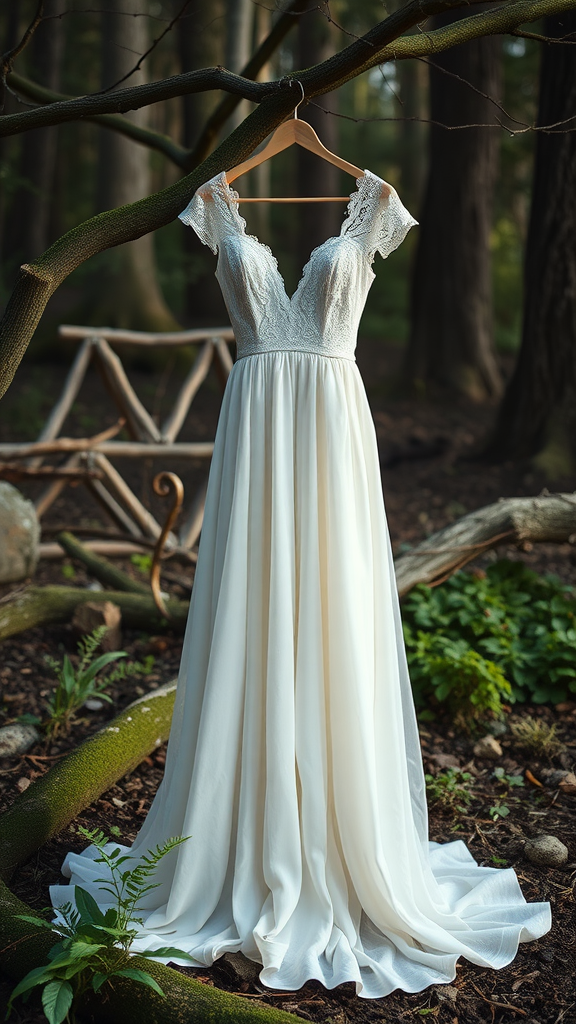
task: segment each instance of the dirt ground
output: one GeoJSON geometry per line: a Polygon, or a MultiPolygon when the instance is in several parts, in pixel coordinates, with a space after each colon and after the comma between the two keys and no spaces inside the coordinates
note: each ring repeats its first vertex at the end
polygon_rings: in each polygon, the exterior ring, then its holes
{"type": "MultiPolygon", "coordinates": [[[[305,1020],[337,1024],[409,1021],[430,1017],[442,1024],[509,1024],[576,1024],[574,885],[576,878],[575,797],[546,784],[547,769],[574,770],[576,755],[576,702],[529,709],[556,727],[564,748],[552,756],[524,754],[509,729],[501,739],[504,755],[497,763],[510,776],[521,775],[525,785],[508,788],[493,775],[495,763],[474,757],[472,738],[455,733],[451,722],[441,719],[421,725],[421,740],[426,770],[434,775],[451,763],[471,773],[471,798],[465,813],[430,802],[430,838],[443,843],[462,838],[480,864],[515,868],[527,900],[552,902],[553,931],[537,942],[522,944],[513,963],[498,972],[460,961],[455,982],[411,995],[398,991],[380,1001],[359,999],[350,983],[329,992],[314,981],[298,992],[276,993],[263,987],[255,974],[221,959],[209,970],[189,972],[199,980],[293,1012],[305,1020]],[[541,834],[554,834],[569,847],[568,865],[561,869],[538,869],[523,857],[524,840],[541,834]],[[504,800],[511,813],[500,819],[489,810],[504,800]]],[[[539,494],[540,490],[573,491],[575,479],[548,480],[529,464],[483,465],[469,457],[490,423],[494,410],[464,401],[413,400],[396,396],[393,385],[398,353],[361,342],[357,355],[375,420],[382,465],[383,486],[393,546],[416,542],[464,513],[506,496],[539,494]]],[[[48,905],[48,886],[57,880],[65,852],[85,846],[75,826],[120,827],[123,842],[131,842],[144,819],[163,772],[165,749],[161,747],[20,868],[11,885],[18,896],[39,909],[48,905]]],[[[135,659],[153,653],[155,662],[149,675],[123,681],[110,690],[115,705],[81,715],[69,737],[38,743],[26,756],[0,761],[0,810],[7,808],[22,789],[137,696],[154,689],[177,675],[182,638],[168,634],[156,637],[126,629],[122,647],[135,659]]],[[[34,629],[3,644],[0,655],[0,725],[26,712],[43,714],[43,701],[54,683],[43,656],[75,652],[75,640],[68,625],[34,629]]],[[[0,436],[5,440],[32,438],[57,395],[64,373],[63,367],[23,367],[0,409],[0,436]]],[[[46,539],[61,526],[106,528],[108,524],[82,487],[66,489],[43,522],[46,539]]],[[[118,418],[95,375],[90,375],[64,433],[86,436],[105,428],[118,418]]],[[[567,582],[576,583],[576,552],[569,544],[536,546],[530,551],[502,548],[499,556],[519,558],[541,572],[555,572],[567,582]]],[[[215,380],[201,389],[180,439],[209,439],[214,437],[221,392],[215,380]]],[[[150,408],[164,415],[171,402],[179,376],[139,372],[129,374],[150,408]]],[[[34,583],[89,583],[83,569],[65,562],[41,562],[34,583]]],[[[160,499],[148,500],[153,474],[161,465],[124,464],[123,468],[140,497],[163,517],[160,499]]],[[[173,465],[191,494],[208,467],[199,459],[193,466],[173,465]]],[[[46,1018],[33,1003],[15,1006],[11,1020],[18,1024],[38,1024],[46,1018]]],[[[178,568],[182,581],[163,580],[165,588],[180,598],[188,597],[194,568],[178,568]]],[[[0,981],[0,1008],[12,987],[0,981]]],[[[527,710],[517,705],[510,710],[509,721],[527,710]]],[[[138,577],[138,570],[125,560],[121,566],[138,577]]],[[[0,599],[12,588],[0,587],[0,599]]],[[[21,486],[33,496],[36,487],[21,486]]]]}

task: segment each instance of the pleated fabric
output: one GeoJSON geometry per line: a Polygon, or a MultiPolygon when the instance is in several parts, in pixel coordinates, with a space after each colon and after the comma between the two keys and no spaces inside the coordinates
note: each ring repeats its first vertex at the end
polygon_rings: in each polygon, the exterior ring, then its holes
{"type": "MultiPolygon", "coordinates": [[[[526,903],[514,870],[479,866],[460,839],[443,845],[429,842],[422,761],[403,643],[393,566],[383,501],[375,429],[356,361],[306,352],[272,351],[239,359],[233,366],[224,395],[211,466],[204,521],[163,780],[129,855],[135,859],[173,835],[191,837],[161,861],[154,880],[160,883],[142,903],[135,952],[173,945],[193,955],[196,966],[208,965],[226,951],[239,951],[262,965],[261,982],[273,988],[295,990],[314,977],[329,988],[352,980],[360,997],[382,997],[398,987],[409,992],[453,980],[460,955],[478,965],[501,969],[515,957],[519,942],[540,938],[552,926],[549,903],[526,903]]],[[[104,910],[109,904],[95,847],[65,857],[63,874],[90,891],[104,910]]],[[[55,909],[71,898],[70,885],[54,885],[49,891],[55,909]]]]}

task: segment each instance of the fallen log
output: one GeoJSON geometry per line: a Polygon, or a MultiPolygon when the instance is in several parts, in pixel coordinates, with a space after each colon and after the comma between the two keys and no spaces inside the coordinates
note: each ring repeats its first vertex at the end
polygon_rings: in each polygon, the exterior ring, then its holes
{"type": "Polygon", "coordinates": [[[122,619],[125,626],[156,631],[168,628],[180,632],[184,631],[188,613],[188,603],[171,599],[166,604],[170,615],[170,623],[159,614],[151,596],[117,591],[95,591],[74,587],[48,586],[44,587],[31,587],[25,590],[19,590],[14,597],[0,604],[0,641],[34,626],[70,621],[75,608],[81,603],[88,601],[110,601],[119,606],[122,612],[122,619]]]}
{"type": "Polygon", "coordinates": [[[86,547],[70,531],[62,531],[57,536],[58,543],[69,556],[82,562],[93,576],[103,584],[116,590],[152,596],[151,586],[135,580],[105,559],[100,557],[86,547]]]}
{"type": "MultiPolygon", "coordinates": [[[[46,962],[48,951],[55,940],[49,933],[18,919],[17,914],[38,914],[12,894],[2,878],[9,879],[16,867],[30,856],[50,837],[63,829],[75,816],[133,768],[169,735],[176,686],[173,682],[134,702],[110,723],[65,757],[17,798],[0,820],[0,973],[16,983],[32,968],[46,962]]],[[[113,985],[106,985],[98,996],[90,995],[78,1008],[94,1020],[115,1024],[197,1024],[294,1024],[299,1019],[290,1014],[251,1002],[201,983],[162,964],[134,956],[129,966],[147,971],[156,979],[165,994],[164,998],[128,979],[115,979],[113,985]]]]}
{"type": "MultiPolygon", "coordinates": [[[[419,583],[437,585],[481,554],[502,544],[518,544],[547,542],[576,544],[576,493],[504,499],[462,517],[456,522],[432,535],[409,552],[397,558],[394,563],[399,594],[403,596],[419,583]]],[[[146,593],[131,593],[119,591],[92,591],[69,587],[51,586],[24,590],[0,604],[0,641],[33,626],[70,620],[76,606],[83,601],[112,601],[121,607],[124,624],[130,627],[159,630],[168,626],[167,621],[159,615],[152,598],[144,584],[140,584],[110,565],[110,570],[135,586],[144,588],[146,593]]],[[[184,631],[189,603],[172,600],[167,603],[171,630],[184,631]]],[[[80,542],[74,541],[89,557],[95,558],[80,542]]],[[[98,558],[98,567],[106,563],[98,558]]]]}
{"type": "MultiPolygon", "coordinates": [[[[105,985],[97,996],[91,993],[78,1005],[82,1020],[96,1021],[100,1024],[177,1024],[291,1024],[299,1024],[301,1018],[281,1010],[258,1003],[204,984],[167,966],[135,955],[130,961],[131,968],[145,971],[153,976],[165,994],[162,998],[147,987],[125,978],[115,978],[112,984],[105,985]]],[[[18,920],[19,913],[38,916],[38,912],[21,901],[0,880],[0,973],[16,984],[32,968],[47,963],[47,954],[55,939],[49,932],[18,920]]]]}
{"type": "Polygon", "coordinates": [[[16,867],[25,860],[52,836],[61,830],[82,810],[134,768],[151,752],[168,739],[177,683],[173,681],[133,702],[120,714],[59,761],[15,799],[11,806],[0,818],[0,877],[8,881],[16,867]]]}
{"type": "Polygon", "coordinates": [[[501,499],[493,504],[467,514],[449,526],[433,534],[413,549],[395,560],[395,570],[399,595],[403,596],[418,583],[437,585],[468,563],[487,551],[502,544],[517,544],[551,542],[576,544],[576,492],[572,494],[542,494],[537,497],[501,499]]]}

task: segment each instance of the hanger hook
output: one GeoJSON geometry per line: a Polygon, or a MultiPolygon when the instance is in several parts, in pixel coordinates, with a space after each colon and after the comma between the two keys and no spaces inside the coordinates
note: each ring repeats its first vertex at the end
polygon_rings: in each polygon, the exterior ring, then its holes
{"type": "Polygon", "coordinates": [[[295,108],[294,109],[294,113],[293,115],[295,119],[298,119],[297,109],[301,105],[305,98],[305,92],[304,88],[302,84],[299,80],[291,79],[291,82],[294,82],[300,86],[302,93],[302,95],[295,108]]]}

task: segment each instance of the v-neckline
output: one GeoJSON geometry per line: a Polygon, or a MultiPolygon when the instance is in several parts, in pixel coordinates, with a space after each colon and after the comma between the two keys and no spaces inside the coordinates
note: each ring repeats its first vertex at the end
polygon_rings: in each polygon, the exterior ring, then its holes
{"type": "Polygon", "coordinates": [[[305,281],[308,270],[316,253],[330,242],[341,237],[343,228],[350,218],[354,201],[359,196],[368,177],[377,177],[365,168],[363,177],[356,179],[356,187],[350,194],[343,216],[338,234],[330,236],[312,250],[308,259],[303,267],[296,287],[292,295],[288,295],[284,277],[279,268],[278,261],[269,245],[263,242],[255,235],[246,233],[246,221],[240,214],[237,201],[239,194],[231,186],[226,177],[226,171],[222,171],[216,178],[221,184],[227,205],[233,217],[240,227],[242,236],[256,243],[258,247],[270,256],[285,299],[291,308],[299,294],[305,281]]]}

